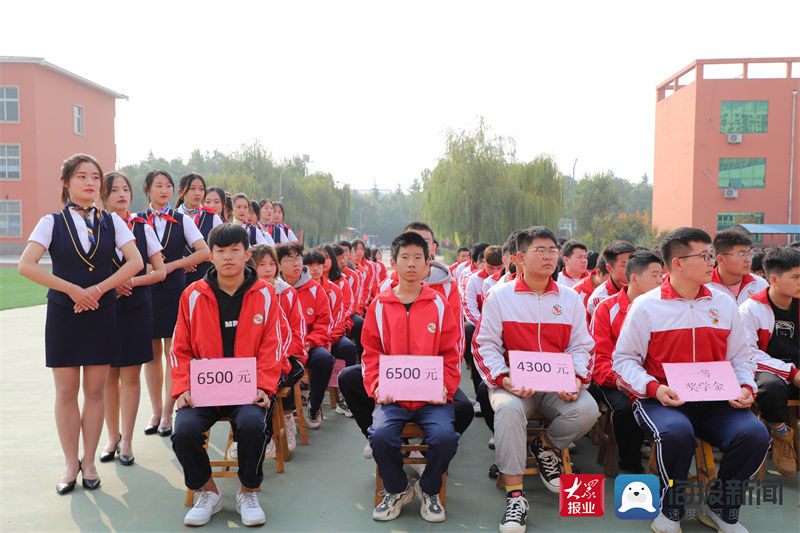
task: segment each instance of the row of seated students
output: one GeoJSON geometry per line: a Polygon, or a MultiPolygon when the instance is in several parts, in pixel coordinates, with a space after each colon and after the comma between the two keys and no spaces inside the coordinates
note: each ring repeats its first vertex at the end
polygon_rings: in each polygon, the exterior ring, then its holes
{"type": "MultiPolygon", "coordinates": [[[[731,286],[731,264],[750,258],[721,242],[715,255],[710,237],[700,229],[682,228],[667,235],[657,256],[626,243],[612,243],[602,257],[605,273],[584,275],[595,286],[587,298],[553,280],[560,254],[554,234],[540,225],[514,232],[504,248],[486,247],[460,270],[431,261],[437,248],[432,229],[423,223],[413,223],[392,244],[393,273],[380,284],[380,265],[365,261],[365,246],[359,242],[309,251],[292,242],[273,247],[260,243],[251,223],[217,223],[213,207],[182,215],[169,207],[173,182],[165,171],[152,171],[144,184],[152,205],[137,216],[129,215],[130,181],[115,173],[104,178],[96,160],[82,154],[65,161],[61,177],[65,209],[40,220],[20,261],[20,273],[49,287],[46,359],[54,373],[57,392],[56,421],[69,437],[61,440],[68,469],[56,488],[60,494],[71,491],[80,472],[87,490],[100,485],[93,463],[100,429],[109,361],[121,369],[132,366],[118,354],[144,351],[142,339],[165,349],[169,362],[168,397],[178,408],[173,432],[170,406],[154,417],[146,432],[170,435],[188,487],[201,493],[184,523],[201,526],[222,508],[219,490],[212,478],[202,435],[221,415],[232,418],[241,487],[235,499],[245,525],[261,524],[266,519],[254,492],[263,479],[262,462],[269,453],[271,408],[279,385],[296,383],[306,368],[310,373],[309,425],[320,427],[322,397],[335,357],[354,363],[353,344],[363,346],[362,365],[345,367],[338,379],[346,404],[369,443],[363,452],[376,460],[387,493],[372,514],[377,521],[395,518],[416,493],[424,519],[442,522],[446,514],[438,495],[442,476],[475,412],[472,403],[458,387],[462,352],[477,374],[476,395],[494,436],[497,468],[506,481],[506,506],[499,525],[500,531],[525,531],[528,505],[521,487],[527,452],[525,428],[529,414],[539,412],[551,420],[546,432],[530,446],[546,488],[558,492],[561,461],[558,451],[588,432],[600,413],[589,391],[597,356],[586,313],[597,291],[632,299],[609,359],[616,389],[631,398],[636,423],[654,440],[662,484],[661,513],[652,525],[658,531],[679,531],[683,508],[671,503],[669,479],[686,479],[696,435],[722,448],[721,480],[748,479],[759,468],[771,443],[792,432],[776,418],[787,414],[777,401],[770,434],[747,408],[755,396],[797,393],[796,336],[786,337],[786,319],[795,320],[800,261],[795,250],[775,250],[763,262],[773,284],[758,293],[749,274],[731,286]],[[190,359],[205,357],[254,357],[258,360],[258,393],[251,404],[218,409],[193,406],[188,380],[190,359]],[[441,402],[396,402],[376,390],[379,355],[440,355],[446,375],[441,402]],[[663,361],[730,360],[741,385],[741,396],[729,402],[685,403],[665,384],[663,361]],[[508,350],[572,353],[577,392],[540,392],[515,387],[509,377],[508,350]],[[419,483],[410,485],[402,470],[399,435],[406,420],[417,422],[426,433],[427,463],[419,483]],[[124,314],[126,299],[152,284],[167,283],[162,294],[137,302],[124,314]],[[658,286],[645,293],[653,265],[663,261],[667,272],[658,286]],[[173,326],[168,333],[162,322],[172,304],[165,294],[178,295],[173,326]],[[762,306],[740,312],[734,299],[745,294],[762,306]],[[78,432],[69,429],[76,419],[83,425],[84,457],[78,461],[78,432]],[[78,411],[76,389],[83,368],[85,409],[78,411]],[[203,212],[215,222],[206,236],[195,222],[203,212]],[[470,342],[465,341],[464,313],[476,319],[470,342]],[[36,264],[47,249],[53,260],[53,274],[36,264]],[[204,275],[186,287],[185,276],[204,263],[204,275]],[[763,387],[755,370],[780,377],[763,387]],[[99,194],[113,214],[94,207],[99,194]],[[468,287],[475,300],[462,312],[468,287]],[[119,344],[119,338],[128,338],[137,351],[119,344]],[[712,285],[715,276],[725,287],[712,285]]],[[[701,508],[701,520],[721,531],[743,531],[734,497],[722,505],[701,508]]],[[[133,463],[120,438],[106,453],[133,463]]],[[[130,448],[126,410],[122,407],[123,423],[130,448]]],[[[181,187],[181,199],[188,204],[188,187],[181,187]]],[[[568,278],[582,278],[571,269],[568,278]]]]}

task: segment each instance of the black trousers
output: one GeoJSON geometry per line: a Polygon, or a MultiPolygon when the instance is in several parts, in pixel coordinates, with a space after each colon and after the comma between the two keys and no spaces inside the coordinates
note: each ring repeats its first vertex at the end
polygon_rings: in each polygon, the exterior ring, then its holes
{"type": "MultiPolygon", "coordinates": [[[[359,365],[344,368],[338,375],[338,382],[339,388],[363,435],[369,437],[369,429],[373,422],[373,413],[376,404],[374,399],[369,397],[364,387],[362,371],[359,365]]],[[[474,418],[474,409],[470,401],[461,389],[457,389],[453,399],[455,418],[454,424],[456,433],[463,434],[474,418]]]]}
{"type": "Polygon", "coordinates": [[[211,469],[208,455],[203,446],[206,439],[204,432],[208,430],[222,417],[230,418],[234,434],[234,438],[238,443],[238,477],[244,487],[254,489],[259,487],[263,479],[262,467],[266,445],[271,435],[272,402],[269,410],[254,404],[217,407],[185,407],[177,411],[173,432],[171,437],[173,450],[184,471],[185,484],[189,489],[198,490],[211,478],[211,469]]]}
{"type": "MultiPolygon", "coordinates": [[[[478,372],[475,364],[472,352],[472,340],[476,327],[473,323],[468,320],[464,322],[465,340],[464,358],[470,366],[470,376],[473,383],[474,390],[477,398],[479,391],[479,387],[482,382],[482,378],[478,372]]],[[[483,411],[483,404],[481,404],[482,413],[483,411]]]]}
{"type": "Polygon", "coordinates": [[[644,433],[634,417],[630,398],[621,393],[617,388],[600,386],[594,383],[589,388],[595,387],[600,399],[612,410],[612,423],[614,436],[620,458],[618,465],[620,469],[639,473],[643,471],[640,449],[644,438],[644,433]]]}
{"type": "Polygon", "coordinates": [[[296,407],[294,395],[294,387],[302,377],[305,371],[302,365],[296,360],[294,356],[290,356],[291,369],[280,386],[288,386],[291,390],[287,397],[283,398],[282,400],[284,411],[289,415],[296,407]]]}
{"type": "Polygon", "coordinates": [[[350,329],[347,333],[347,335],[356,345],[356,350],[359,357],[363,352],[363,347],[361,344],[361,333],[364,321],[363,317],[355,313],[350,317],[353,324],[350,329]]]}
{"type": "Polygon", "coordinates": [[[788,400],[800,398],[799,394],[800,390],[791,383],[787,384],[783,379],[776,375],[769,372],[756,372],[755,379],[758,389],[755,401],[763,419],[769,423],[778,424],[788,422],[788,400]]]}

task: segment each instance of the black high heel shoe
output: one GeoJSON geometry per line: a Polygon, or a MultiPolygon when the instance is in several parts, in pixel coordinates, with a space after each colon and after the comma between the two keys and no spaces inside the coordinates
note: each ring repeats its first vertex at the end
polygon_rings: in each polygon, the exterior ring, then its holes
{"type": "Polygon", "coordinates": [[[120,454],[119,456],[119,460],[120,464],[126,466],[130,466],[134,464],[135,459],[133,455],[124,455],[120,454]]]}
{"type": "Polygon", "coordinates": [[[144,433],[147,435],[157,434],[159,427],[159,422],[158,422],[154,425],[149,425],[144,428],[144,433]]]}
{"type": "Polygon", "coordinates": [[[100,462],[109,462],[113,461],[116,453],[120,451],[119,444],[121,440],[121,434],[120,434],[113,450],[109,452],[102,452],[99,456],[100,462]]]}
{"type": "Polygon", "coordinates": [[[80,461],[79,463],[79,468],[75,475],[75,477],[72,481],[68,482],[59,482],[56,486],[56,490],[59,495],[64,495],[74,490],[76,484],[77,476],[80,471],[80,461]]]}
{"type": "MultiPolygon", "coordinates": [[[[100,478],[88,479],[82,476],[82,485],[85,489],[90,490],[95,490],[99,487],[101,482],[100,478]]],[[[83,475],[82,468],[82,464],[80,468],[83,475]]]]}

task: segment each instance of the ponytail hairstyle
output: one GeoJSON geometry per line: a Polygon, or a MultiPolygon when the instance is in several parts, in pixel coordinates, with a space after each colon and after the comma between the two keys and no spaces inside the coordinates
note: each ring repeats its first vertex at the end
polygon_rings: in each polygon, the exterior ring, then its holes
{"type": "Polygon", "coordinates": [[[100,198],[104,197],[106,187],[103,178],[103,172],[97,160],[91,155],[78,153],[71,156],[62,163],[61,169],[60,180],[62,184],[61,199],[64,204],[70,199],[68,186],[70,180],[73,176],[81,163],[90,163],[94,165],[101,177],[100,192],[100,198]]]}
{"type": "Polygon", "coordinates": [[[162,175],[167,178],[170,184],[174,187],[174,181],[170,174],[166,170],[160,169],[155,169],[148,172],[145,178],[143,189],[149,200],[149,192],[155,179],[158,175],[162,175]]]}
{"type": "Polygon", "coordinates": [[[184,203],[183,197],[196,179],[201,181],[204,191],[204,195],[201,201],[201,207],[205,200],[205,196],[208,192],[208,188],[203,177],[196,173],[189,173],[181,177],[178,188],[178,197],[176,205],[176,208],[184,203]]]}

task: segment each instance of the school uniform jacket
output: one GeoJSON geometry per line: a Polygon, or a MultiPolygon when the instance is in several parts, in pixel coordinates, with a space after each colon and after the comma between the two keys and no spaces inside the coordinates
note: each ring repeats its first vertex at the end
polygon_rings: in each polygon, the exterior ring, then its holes
{"type": "Polygon", "coordinates": [[[372,269],[370,268],[366,259],[362,259],[361,264],[357,266],[357,270],[355,270],[361,274],[361,284],[362,282],[359,306],[362,311],[366,309],[369,304],[372,290],[372,285],[374,277],[372,269]]]}
{"type": "MultiPolygon", "coordinates": [[[[593,282],[593,276],[599,272],[595,270],[590,272],[590,275],[583,279],[577,284],[572,289],[579,294],[585,308],[588,308],[589,299],[595,289],[593,282]]],[[[591,318],[587,311],[587,318],[591,318]]]]}
{"type": "MultiPolygon", "coordinates": [[[[172,397],[176,398],[190,388],[190,363],[192,359],[224,357],[218,303],[212,287],[204,280],[198,280],[187,287],[181,296],[176,326],[173,335],[169,358],[173,382],[172,397]]],[[[256,357],[257,373],[257,387],[270,396],[276,393],[280,375],[283,350],[280,320],[280,308],[273,286],[262,280],[257,280],[244,294],[235,336],[234,357],[256,357]]]]}
{"type": "Polygon", "coordinates": [[[562,269],[558,275],[557,282],[568,287],[572,288],[579,283],[583,279],[589,275],[589,271],[585,271],[580,278],[576,279],[571,277],[567,274],[566,269],[562,269]]]}
{"type": "MultiPolygon", "coordinates": [[[[444,386],[447,390],[447,398],[450,402],[460,382],[461,374],[460,368],[461,354],[458,350],[458,339],[461,334],[457,323],[447,308],[447,304],[440,294],[423,284],[422,290],[408,311],[394,294],[391,288],[379,293],[370,306],[365,317],[361,340],[364,350],[362,357],[362,371],[365,388],[370,397],[375,397],[374,392],[379,380],[379,361],[381,355],[405,355],[438,356],[443,358],[444,386]]],[[[409,410],[416,410],[428,403],[419,401],[398,401],[398,405],[409,410]]]]}
{"type": "Polygon", "coordinates": [[[593,379],[598,385],[608,387],[615,387],[616,378],[612,370],[612,355],[621,330],[631,303],[627,295],[627,291],[621,291],[599,303],[589,327],[595,342],[595,349],[593,379]]]}
{"type": "Polygon", "coordinates": [[[775,320],[774,314],[768,300],[768,287],[742,303],[739,308],[746,329],[747,339],[750,346],[753,359],[757,366],[756,370],[770,372],[788,381],[792,381],[799,370],[793,364],[770,356],[766,350],[774,330],[775,320]]]}
{"type": "Polygon", "coordinates": [[[468,320],[476,325],[480,319],[481,311],[483,303],[482,286],[483,282],[489,277],[485,267],[478,271],[469,277],[465,287],[464,296],[462,300],[462,304],[464,312],[468,320]]]}
{"type": "Polygon", "coordinates": [[[757,390],[754,380],[755,363],[751,361],[751,352],[742,320],[735,302],[728,295],[704,285],[695,299],[689,302],[681,297],[666,278],[660,287],[638,297],[630,307],[612,356],[612,370],[630,392],[633,398],[654,397],[659,384],[667,384],[662,363],[730,361],[738,381],[755,395],[757,390]]]}
{"type": "Polygon", "coordinates": [[[381,261],[375,261],[377,276],[377,287],[385,280],[388,275],[386,265],[381,261]]]}
{"type": "Polygon", "coordinates": [[[587,314],[590,318],[593,315],[596,308],[599,303],[609,297],[619,292],[624,286],[617,287],[610,276],[604,283],[602,283],[591,293],[586,306],[587,314]]]}
{"type": "Polygon", "coordinates": [[[344,303],[344,299],[341,290],[336,283],[331,283],[324,275],[321,278],[321,285],[329,303],[331,314],[331,321],[328,334],[331,342],[335,343],[345,334],[346,326],[344,303]]]}
{"type": "Polygon", "coordinates": [[[330,341],[331,313],[328,300],[320,284],[311,279],[308,268],[304,266],[300,277],[293,287],[297,290],[299,299],[300,309],[304,316],[306,327],[305,343],[309,344],[311,349],[318,347],[327,347],[330,341]]]}
{"type": "Polygon", "coordinates": [[[484,380],[492,387],[500,387],[500,378],[509,376],[508,356],[509,350],[564,353],[572,354],[575,374],[586,385],[590,384],[593,364],[592,353],[594,342],[588,330],[585,317],[585,311],[577,294],[551,279],[542,296],[535,293],[526,285],[523,276],[518,276],[514,281],[497,286],[489,293],[473,338],[473,357],[478,370],[484,380]]]}
{"type": "Polygon", "coordinates": [[[506,269],[502,269],[491,276],[486,278],[483,282],[481,288],[481,295],[484,302],[488,295],[489,291],[494,286],[504,277],[506,273],[506,269]]]}
{"type": "Polygon", "coordinates": [[[722,281],[718,272],[718,266],[712,272],[712,280],[707,285],[718,290],[728,295],[736,301],[737,305],[741,305],[748,300],[760,292],[769,288],[769,283],[762,278],[748,273],[744,275],[739,287],[739,293],[736,297],[722,281]]]}
{"type": "Polygon", "coordinates": [[[286,326],[290,333],[289,337],[284,339],[285,350],[287,356],[292,355],[305,367],[308,357],[308,355],[304,347],[306,331],[306,326],[304,316],[302,312],[298,294],[296,290],[281,279],[276,279],[274,287],[276,292],[283,315],[286,321],[286,326]]]}

